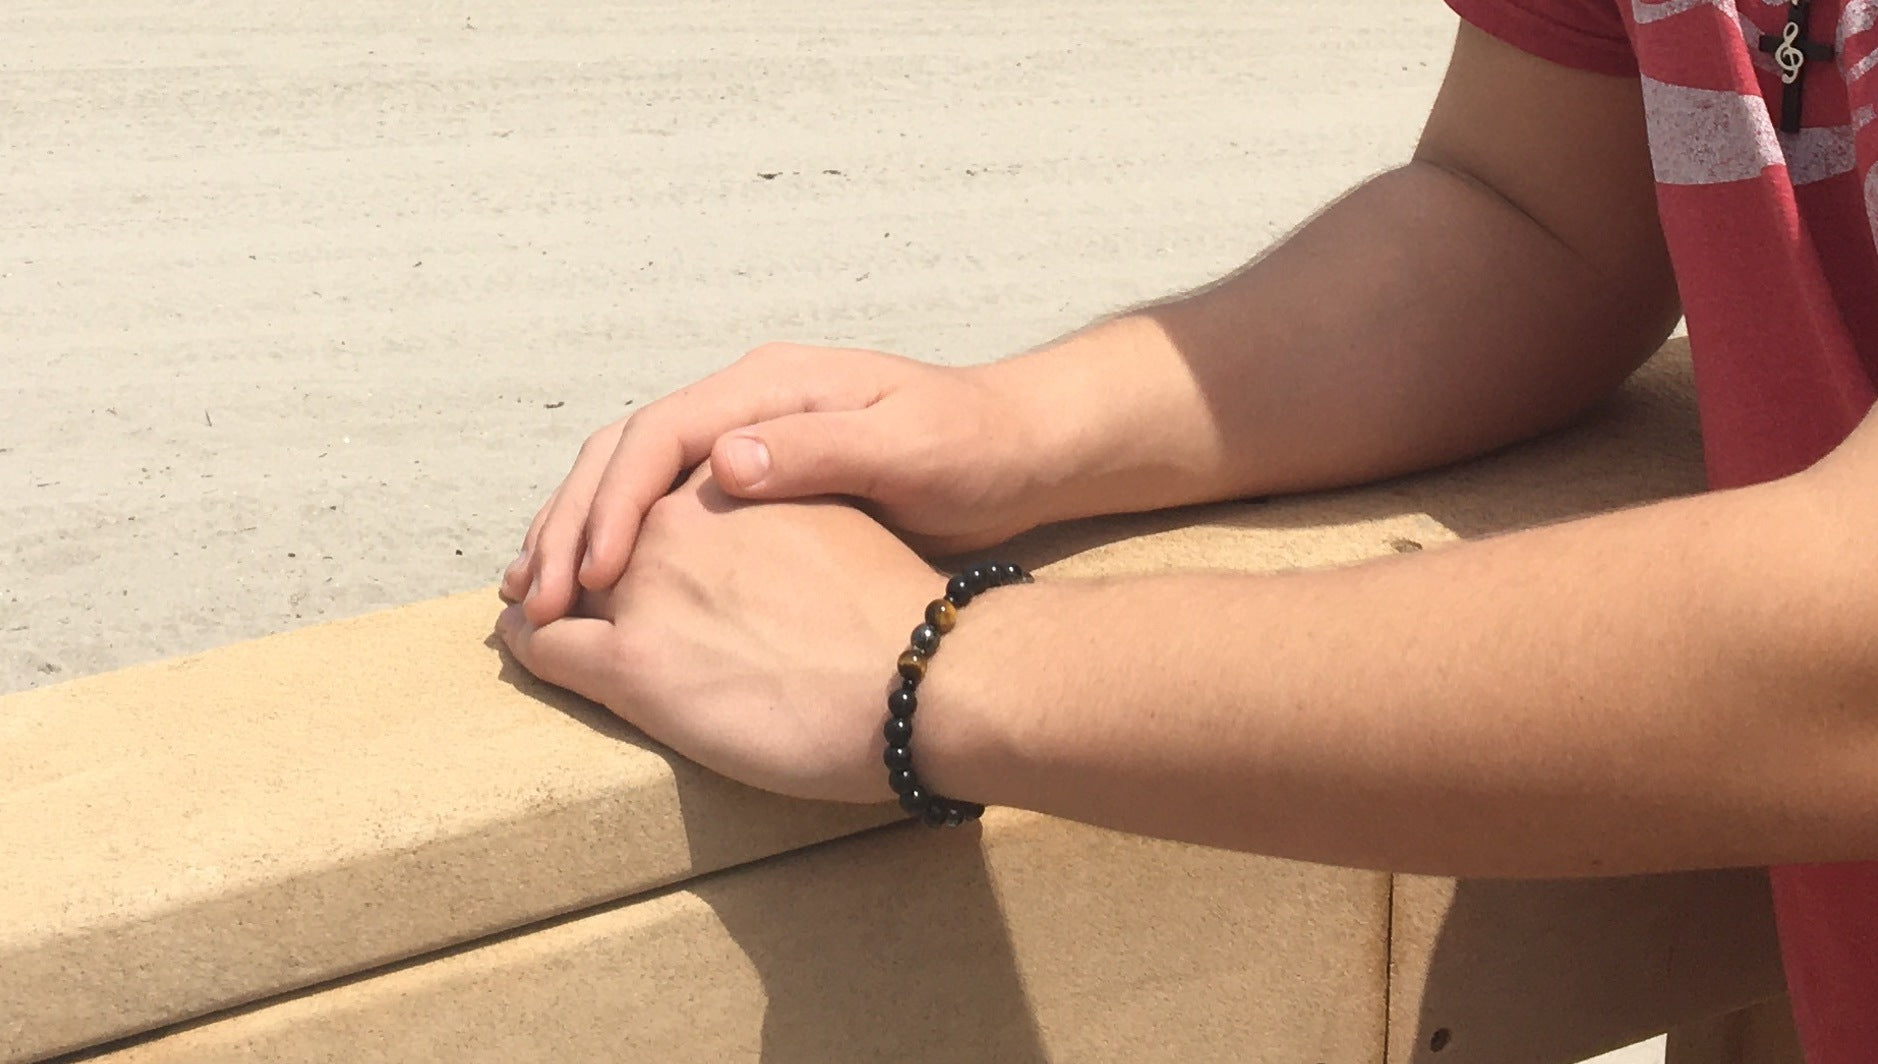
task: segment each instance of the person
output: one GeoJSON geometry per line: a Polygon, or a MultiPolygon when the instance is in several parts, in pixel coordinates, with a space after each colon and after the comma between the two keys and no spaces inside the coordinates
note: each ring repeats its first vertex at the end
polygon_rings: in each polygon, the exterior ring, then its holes
{"type": "Polygon", "coordinates": [[[1712,492],[1335,571],[1285,574],[1192,573],[1000,587],[963,609],[918,689],[917,776],[934,794],[1026,808],[1133,832],[1339,865],[1468,876],[1572,876],[1770,864],[1796,1017],[1813,1064],[1878,1060],[1878,863],[1878,789],[1878,424],[1867,424],[1878,374],[1877,0],[1449,0],[1464,18],[1446,78],[1411,162],[1359,185],[1253,264],[1205,289],[1105,321],[1052,345],[997,363],[950,369],[871,352],[771,345],[595,434],[525,536],[498,631],[526,668],[604,704],[703,766],[787,795],[861,802],[890,800],[880,729],[896,656],[943,580],[916,552],[978,551],[1048,521],[1367,482],[1477,455],[1567,425],[1615,389],[1687,317],[1712,492]]]}

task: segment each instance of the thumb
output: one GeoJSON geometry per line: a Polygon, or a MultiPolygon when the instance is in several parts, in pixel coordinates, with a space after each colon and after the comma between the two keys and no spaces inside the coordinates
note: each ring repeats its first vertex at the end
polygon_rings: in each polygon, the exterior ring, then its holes
{"type": "Polygon", "coordinates": [[[606,706],[618,692],[617,646],[613,625],[607,621],[572,616],[539,626],[530,621],[519,605],[509,605],[498,618],[497,633],[520,664],[538,678],[606,706]]]}
{"type": "Polygon", "coordinates": [[[884,471],[896,465],[903,445],[882,431],[882,417],[875,409],[853,411],[790,414],[731,432],[717,440],[711,456],[712,476],[728,494],[755,499],[797,498],[822,495],[847,495],[871,499],[884,471]]]}

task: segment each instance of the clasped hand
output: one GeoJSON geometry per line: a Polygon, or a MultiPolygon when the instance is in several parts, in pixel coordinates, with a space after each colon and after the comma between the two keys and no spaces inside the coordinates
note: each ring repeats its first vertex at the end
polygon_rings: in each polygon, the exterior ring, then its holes
{"type": "Polygon", "coordinates": [[[734,500],[717,486],[707,466],[644,512],[630,563],[614,585],[581,593],[570,615],[538,626],[517,603],[502,612],[497,631],[518,660],[536,676],[602,704],[658,741],[712,770],[757,787],[800,798],[862,802],[890,800],[878,735],[897,657],[926,604],[944,585],[939,575],[893,534],[853,507],[825,500],[755,504],[734,500]]]}

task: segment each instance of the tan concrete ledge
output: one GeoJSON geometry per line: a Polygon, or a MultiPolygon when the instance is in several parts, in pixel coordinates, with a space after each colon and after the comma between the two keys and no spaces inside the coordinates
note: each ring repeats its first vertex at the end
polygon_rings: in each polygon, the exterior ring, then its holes
{"type": "MultiPolygon", "coordinates": [[[[27,1060],[109,1044],[128,1058],[425,1056],[395,1040],[420,1037],[434,1059],[522,1059],[615,1054],[670,1061],[760,1051],[770,1060],[867,1058],[886,1017],[911,1015],[942,1049],[926,1059],[1110,1059],[1377,1060],[1389,1016],[1391,1060],[1422,1059],[1436,1030],[1449,1032],[1437,1060],[1560,1060],[1777,995],[1761,880],[1747,874],[1498,890],[1407,880],[1391,894],[1387,878],[1131,840],[1026,815],[998,814],[981,835],[942,839],[885,828],[891,811],[785,802],[726,783],[662,752],[593,707],[518,675],[486,638],[495,599],[472,594],[0,699],[0,1060],[27,1060]],[[961,1014],[933,1010],[921,993],[974,1006],[961,1014]]],[[[1017,556],[1055,576],[1207,565],[1260,569],[1337,564],[1699,488],[1686,359],[1679,347],[1654,361],[1590,427],[1482,463],[1359,492],[1096,522],[1043,531],[1018,545],[1017,556]]]]}
{"type": "Polygon", "coordinates": [[[769,1064],[894,1060],[994,1062],[1181,1060],[1374,1061],[1385,1022],[1387,877],[1152,842],[1009,811],[993,811],[982,832],[936,834],[908,824],[720,874],[559,925],[183,1030],[103,1058],[111,1063],[363,1060],[482,1062],[595,1060],[694,1063],[760,1059],[769,1064]]]}
{"type": "Polygon", "coordinates": [[[486,642],[498,600],[476,593],[7,697],[0,705],[0,988],[0,1059],[17,1060],[72,1049],[393,961],[882,823],[887,810],[776,801],[668,757],[602,711],[518,676],[486,642]]]}

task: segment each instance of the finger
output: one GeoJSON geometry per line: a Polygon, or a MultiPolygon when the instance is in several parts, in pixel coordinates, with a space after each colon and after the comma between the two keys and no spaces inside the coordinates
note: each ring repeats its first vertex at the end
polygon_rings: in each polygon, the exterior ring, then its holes
{"type": "Polygon", "coordinates": [[[567,689],[603,705],[614,695],[618,677],[614,626],[608,621],[586,618],[566,618],[544,625],[536,625],[519,606],[510,606],[498,617],[497,632],[516,659],[535,676],[548,683],[567,689]]]}
{"type": "Polygon", "coordinates": [[[501,585],[502,593],[512,601],[519,601],[526,594],[532,570],[532,557],[540,531],[559,495],[558,488],[549,497],[533,518],[525,535],[520,551],[504,572],[501,585]]]}
{"type": "Polygon", "coordinates": [[[716,441],[711,454],[712,475],[727,492],[747,498],[774,499],[836,494],[874,499],[885,472],[903,467],[909,444],[888,430],[878,406],[856,411],[791,414],[730,433],[716,441]]]}
{"type": "Polygon", "coordinates": [[[862,408],[879,396],[863,352],[830,352],[775,344],[755,352],[730,367],[668,397],[642,412],[623,434],[594,494],[586,529],[587,553],[580,567],[579,582],[590,589],[611,585],[622,574],[646,510],[667,493],[682,472],[705,461],[723,433],[785,415],[819,409],[833,410],[862,408]],[[858,360],[848,372],[834,376],[816,371],[832,353],[858,360]]]}
{"type": "Polygon", "coordinates": [[[617,423],[593,434],[582,446],[572,469],[557,491],[530,553],[530,585],[524,601],[529,617],[535,624],[546,624],[566,615],[577,593],[575,573],[584,549],[586,523],[596,488],[624,430],[624,423],[617,423]]]}

